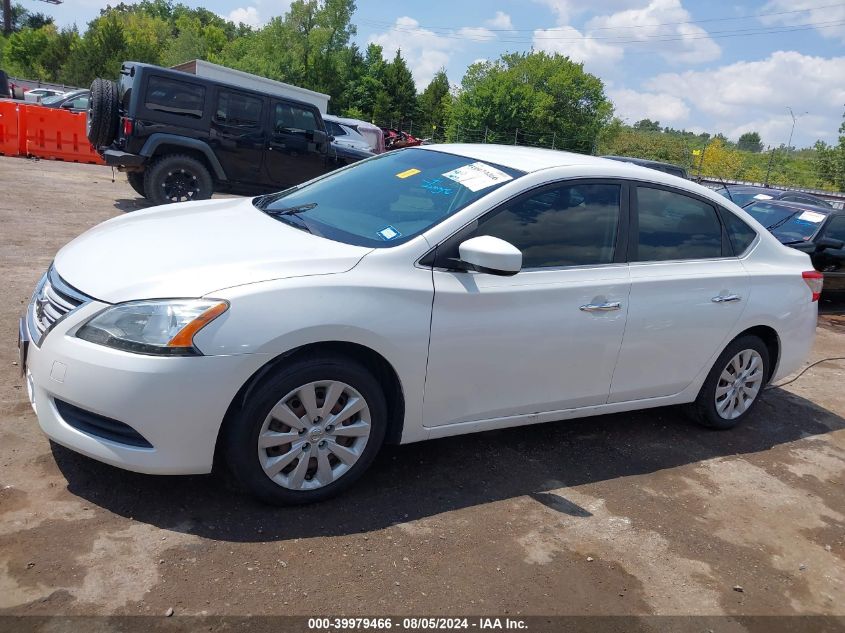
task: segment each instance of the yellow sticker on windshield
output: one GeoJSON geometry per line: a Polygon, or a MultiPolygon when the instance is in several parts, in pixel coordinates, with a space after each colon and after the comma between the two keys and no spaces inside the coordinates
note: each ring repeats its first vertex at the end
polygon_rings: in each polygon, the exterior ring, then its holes
{"type": "Polygon", "coordinates": [[[420,169],[412,168],[397,174],[396,173],[396,177],[402,179],[407,178],[414,175],[418,174],[422,171],[420,169]]]}

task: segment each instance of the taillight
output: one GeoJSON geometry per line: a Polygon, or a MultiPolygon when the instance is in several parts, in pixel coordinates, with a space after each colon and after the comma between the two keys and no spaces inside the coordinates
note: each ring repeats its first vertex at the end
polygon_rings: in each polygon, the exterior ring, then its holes
{"type": "Polygon", "coordinates": [[[819,300],[823,287],[823,274],[814,270],[812,271],[806,271],[802,273],[802,277],[812,293],[812,301],[814,302],[819,300]]]}
{"type": "Polygon", "coordinates": [[[126,137],[131,136],[133,131],[134,123],[131,118],[123,118],[123,135],[126,137]]]}

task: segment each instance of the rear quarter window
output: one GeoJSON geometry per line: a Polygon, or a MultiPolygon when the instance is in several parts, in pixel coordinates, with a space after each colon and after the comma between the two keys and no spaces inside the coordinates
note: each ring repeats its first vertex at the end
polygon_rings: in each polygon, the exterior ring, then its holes
{"type": "Polygon", "coordinates": [[[732,212],[723,209],[721,212],[732,248],[736,256],[741,256],[745,254],[757,236],[757,232],[732,212]]]}
{"type": "Polygon", "coordinates": [[[146,109],[181,116],[200,119],[203,115],[206,90],[204,86],[154,75],[149,78],[144,101],[146,109]]]}

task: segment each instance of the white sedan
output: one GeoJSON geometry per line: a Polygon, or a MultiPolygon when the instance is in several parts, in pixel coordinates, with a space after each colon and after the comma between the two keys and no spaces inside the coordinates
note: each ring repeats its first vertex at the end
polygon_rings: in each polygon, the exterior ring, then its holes
{"type": "Polygon", "coordinates": [[[66,245],[39,283],[21,327],[22,353],[31,400],[43,431],[56,442],[98,460],[134,471],[162,474],[208,473],[215,463],[226,464],[243,488],[271,503],[308,503],[336,494],[361,477],[385,442],[406,443],[478,431],[684,403],[704,426],[729,429],[751,413],[766,384],[797,369],[813,344],[822,280],[804,253],[785,247],[740,208],[704,187],[654,170],[588,156],[521,147],[485,145],[442,145],[401,150],[369,159],[283,192],[251,199],[225,199],[155,207],[106,221],[66,245]]]}

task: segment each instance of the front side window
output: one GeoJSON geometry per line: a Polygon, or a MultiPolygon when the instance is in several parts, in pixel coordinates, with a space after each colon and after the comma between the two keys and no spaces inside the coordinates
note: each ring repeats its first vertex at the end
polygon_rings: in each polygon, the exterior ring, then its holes
{"type": "Polygon", "coordinates": [[[383,154],[321,178],[307,185],[254,199],[254,205],[272,217],[329,239],[370,247],[390,247],[407,241],[508,182],[522,175],[520,171],[444,152],[419,149],[406,149],[383,154]]]}
{"type": "Polygon", "coordinates": [[[241,128],[256,128],[260,127],[262,107],[262,100],[252,96],[237,92],[221,90],[218,95],[218,101],[214,119],[219,124],[241,128]]]}
{"type": "Polygon", "coordinates": [[[519,199],[482,219],[472,236],[488,235],[508,241],[523,252],[523,269],[607,264],[613,262],[620,208],[621,185],[615,184],[576,183],[543,190],[533,195],[519,199]]]}
{"type": "Polygon", "coordinates": [[[638,218],[639,224],[636,261],[657,261],[714,258],[722,256],[721,224],[714,208],[710,205],[682,194],[655,188],[640,186],[637,190],[638,218]]]}
{"type": "Polygon", "coordinates": [[[835,216],[828,225],[823,236],[833,239],[840,240],[845,242],[845,216],[835,216]]]}
{"type": "Polygon", "coordinates": [[[150,110],[199,119],[203,116],[205,93],[205,87],[193,83],[156,76],[150,76],[145,97],[145,107],[150,110]]]}
{"type": "Polygon", "coordinates": [[[326,128],[328,134],[335,137],[346,135],[346,133],[342,127],[338,124],[332,121],[324,121],[326,128]]]}

